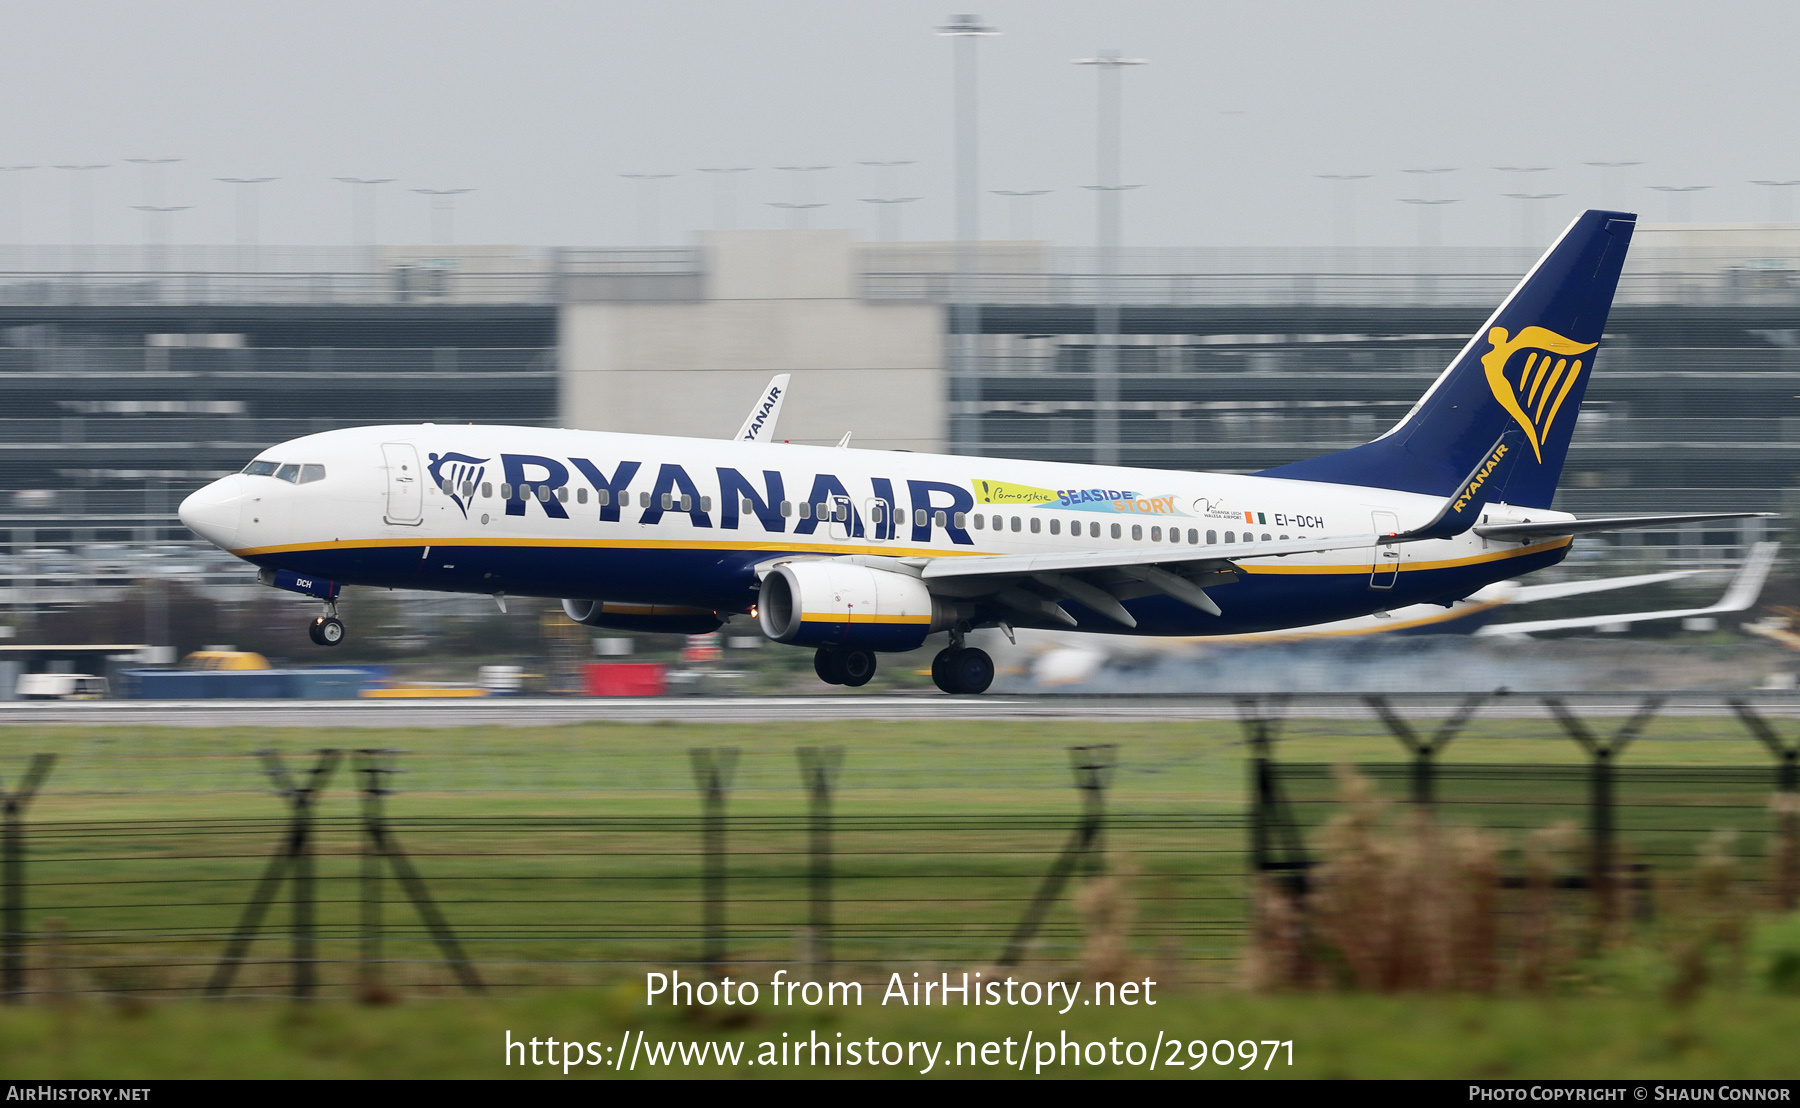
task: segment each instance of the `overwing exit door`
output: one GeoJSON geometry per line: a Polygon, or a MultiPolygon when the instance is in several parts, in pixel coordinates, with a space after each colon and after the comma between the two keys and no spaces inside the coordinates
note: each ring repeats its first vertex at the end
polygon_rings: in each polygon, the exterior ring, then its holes
{"type": "Polygon", "coordinates": [[[390,524],[417,525],[422,522],[422,505],[423,487],[416,448],[410,443],[386,443],[381,446],[386,473],[387,505],[384,521],[390,524]]]}

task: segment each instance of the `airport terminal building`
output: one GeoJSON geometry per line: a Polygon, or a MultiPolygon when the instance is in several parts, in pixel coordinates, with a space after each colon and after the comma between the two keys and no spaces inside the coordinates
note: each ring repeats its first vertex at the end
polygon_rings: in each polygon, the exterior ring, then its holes
{"type": "MultiPolygon", "coordinates": [[[[162,575],[247,584],[244,572],[195,543],[173,514],[184,492],[238,468],[271,442],[350,423],[478,421],[716,437],[730,435],[772,373],[794,374],[779,437],[797,442],[977,454],[1248,472],[1366,441],[1400,419],[1531,262],[1514,251],[1127,252],[1113,277],[1093,254],[1032,242],[863,244],[845,230],[708,232],[694,248],[546,250],[504,247],[377,248],[357,251],[248,250],[17,252],[0,257],[0,587],[15,610],[162,575]]],[[[1800,475],[1800,225],[1643,225],[1634,244],[1556,506],[1580,513],[1790,510],[1800,475]]],[[[1585,540],[1583,564],[1728,564],[1785,520],[1753,521],[1585,540]]]]}

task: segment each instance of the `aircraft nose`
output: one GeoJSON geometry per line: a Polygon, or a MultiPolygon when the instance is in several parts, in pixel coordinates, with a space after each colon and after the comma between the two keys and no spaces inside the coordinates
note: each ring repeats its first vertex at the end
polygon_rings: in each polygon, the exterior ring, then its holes
{"type": "Polygon", "coordinates": [[[178,515],[182,523],[205,540],[230,552],[237,544],[243,497],[239,475],[232,475],[216,481],[189,495],[178,508],[178,515]]]}

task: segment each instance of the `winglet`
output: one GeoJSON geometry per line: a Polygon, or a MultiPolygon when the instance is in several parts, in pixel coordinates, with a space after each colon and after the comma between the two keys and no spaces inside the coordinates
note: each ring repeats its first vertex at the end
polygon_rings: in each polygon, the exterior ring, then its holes
{"type": "Polygon", "coordinates": [[[1390,541],[1410,541],[1451,538],[1466,532],[1475,525],[1495,490],[1506,487],[1506,474],[1527,443],[1522,432],[1516,427],[1504,432],[1453,493],[1435,518],[1422,527],[1403,534],[1390,541]]]}
{"type": "Polygon", "coordinates": [[[735,436],[735,440],[741,442],[772,442],[776,425],[788,388],[790,374],[779,374],[773,377],[753,407],[735,436]]]}

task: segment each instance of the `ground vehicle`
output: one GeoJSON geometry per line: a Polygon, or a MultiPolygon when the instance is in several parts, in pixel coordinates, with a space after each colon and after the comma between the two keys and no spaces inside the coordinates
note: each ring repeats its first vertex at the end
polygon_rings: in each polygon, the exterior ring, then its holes
{"type": "Polygon", "coordinates": [[[20,699],[101,699],[107,697],[108,687],[106,678],[87,674],[63,673],[26,673],[19,677],[14,694],[20,699]]]}

